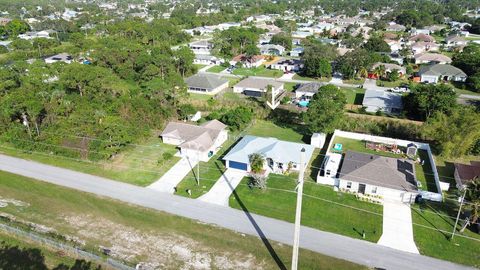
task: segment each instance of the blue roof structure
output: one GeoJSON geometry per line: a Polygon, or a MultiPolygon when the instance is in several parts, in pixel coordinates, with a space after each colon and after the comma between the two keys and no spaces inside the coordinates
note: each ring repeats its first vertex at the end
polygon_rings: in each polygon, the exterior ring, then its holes
{"type": "Polygon", "coordinates": [[[257,136],[246,135],[227,153],[223,159],[244,163],[249,163],[249,155],[255,153],[262,154],[266,158],[270,158],[277,162],[287,164],[290,162],[300,164],[300,157],[301,149],[305,147],[305,163],[308,163],[312,156],[314,150],[313,146],[305,144],[283,141],[276,138],[256,137],[257,136]]]}

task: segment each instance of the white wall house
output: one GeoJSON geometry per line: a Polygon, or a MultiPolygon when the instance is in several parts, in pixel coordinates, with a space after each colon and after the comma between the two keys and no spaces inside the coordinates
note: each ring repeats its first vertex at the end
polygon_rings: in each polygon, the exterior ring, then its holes
{"type": "Polygon", "coordinates": [[[212,156],[216,154],[223,144],[228,138],[228,130],[226,129],[226,125],[216,120],[212,120],[203,124],[204,125],[199,126],[192,124],[174,122],[170,122],[161,134],[162,140],[164,143],[178,146],[180,151],[179,154],[183,157],[190,157],[197,158],[201,161],[208,161],[212,156]]]}

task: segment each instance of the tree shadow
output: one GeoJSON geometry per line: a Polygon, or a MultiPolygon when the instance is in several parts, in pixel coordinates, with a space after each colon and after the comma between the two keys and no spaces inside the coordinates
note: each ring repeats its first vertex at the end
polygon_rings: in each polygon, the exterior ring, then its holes
{"type": "Polygon", "coordinates": [[[307,126],[300,124],[302,123],[301,116],[300,112],[290,110],[285,108],[279,107],[269,113],[268,118],[270,120],[276,125],[283,128],[289,128],[302,135],[303,135],[302,140],[303,142],[308,143],[310,142],[310,133],[307,126]]]}
{"type": "Polygon", "coordinates": [[[273,259],[279,268],[280,269],[285,270],[287,269],[285,265],[272,246],[260,227],[257,223],[254,218],[250,213],[248,209],[239,196],[235,189],[234,190],[232,186],[229,187],[233,190],[232,193],[234,197],[251,223],[256,231],[258,235],[267,249],[270,255],[273,259]]]}
{"type": "Polygon", "coordinates": [[[356,93],[354,101],[354,105],[362,105],[365,94],[361,93],[356,93]]]}

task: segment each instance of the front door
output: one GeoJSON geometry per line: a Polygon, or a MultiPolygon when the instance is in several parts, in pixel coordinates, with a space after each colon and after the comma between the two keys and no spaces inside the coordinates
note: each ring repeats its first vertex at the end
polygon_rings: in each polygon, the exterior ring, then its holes
{"type": "Polygon", "coordinates": [[[364,184],[359,184],[358,193],[365,194],[366,185],[364,184]]]}

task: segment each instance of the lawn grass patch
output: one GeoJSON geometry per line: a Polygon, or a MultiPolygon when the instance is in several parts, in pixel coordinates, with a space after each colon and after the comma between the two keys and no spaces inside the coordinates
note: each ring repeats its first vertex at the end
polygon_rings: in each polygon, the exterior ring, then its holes
{"type": "Polygon", "coordinates": [[[412,217],[415,242],[421,254],[445,260],[451,261],[476,267],[480,267],[480,255],[478,251],[480,250],[480,235],[467,229],[462,233],[458,233],[463,223],[457,224],[457,235],[453,240],[449,240],[453,229],[458,208],[456,204],[449,201],[439,203],[427,201],[422,203],[412,206],[412,217]],[[470,237],[475,239],[468,239],[462,236],[470,237]]]}
{"type": "Polygon", "coordinates": [[[285,83],[284,84],[284,89],[287,91],[292,92],[298,84],[297,83],[287,82],[285,83]]]}
{"type": "MultiPolygon", "coordinates": [[[[335,192],[333,188],[318,184],[308,180],[304,183],[304,191],[302,211],[302,225],[355,238],[362,239],[362,232],[365,232],[366,240],[373,242],[377,242],[382,234],[382,206],[357,200],[353,195],[344,193],[335,192]],[[369,212],[360,211],[354,208],[364,209],[369,212]]],[[[267,183],[267,187],[264,191],[257,188],[250,188],[248,185],[249,178],[244,178],[230,198],[230,206],[238,209],[255,213],[290,222],[294,222],[295,217],[296,197],[295,187],[297,184],[297,180],[294,175],[289,176],[270,174],[267,183]]]]}
{"type": "MultiPolygon", "coordinates": [[[[267,269],[279,269],[277,265],[262,241],[257,237],[247,236],[228,230],[201,223],[194,220],[144,208],[54,185],[3,172],[0,172],[0,195],[5,198],[10,198],[29,203],[28,207],[20,208],[13,206],[2,208],[2,212],[8,213],[20,219],[48,226],[65,235],[76,236],[86,241],[87,245],[111,247],[113,241],[118,245],[124,245],[124,241],[120,242],[109,235],[103,235],[104,230],[118,232],[118,227],[128,231],[122,231],[126,233],[140,234],[144,237],[156,236],[166,240],[171,239],[199,248],[192,251],[192,256],[207,254],[208,258],[220,257],[240,259],[242,263],[250,261],[252,265],[250,269],[258,266],[267,269]],[[67,216],[74,216],[87,223],[83,225],[65,222],[67,216]],[[98,230],[86,230],[83,226],[98,227],[98,230]],[[88,237],[83,233],[90,233],[88,237]]],[[[368,269],[362,266],[301,249],[298,269],[368,269]]],[[[165,264],[166,268],[179,269],[185,266],[185,260],[172,253],[157,252],[155,246],[138,245],[133,252],[125,248],[124,252],[131,252],[136,254],[128,258],[130,263],[144,262],[148,258],[166,257],[165,264]]],[[[270,241],[271,247],[284,265],[290,265],[291,247],[286,245],[270,241]]],[[[215,269],[215,265],[210,266],[215,269]]]]}
{"type": "Polygon", "coordinates": [[[311,78],[312,77],[303,76],[297,73],[293,77],[294,80],[313,81],[320,82],[328,82],[332,79],[329,77],[311,78]]]}
{"type": "Polygon", "coordinates": [[[208,65],[202,64],[193,64],[197,69],[198,70],[199,70],[207,66],[208,65]]]}
{"type": "Polygon", "coordinates": [[[210,67],[211,68],[207,69],[207,72],[218,73],[219,73],[225,70],[226,68],[226,67],[218,65],[214,65],[216,66],[210,67]]]}
{"type": "Polygon", "coordinates": [[[360,105],[362,105],[365,92],[365,89],[361,88],[355,88],[339,87],[339,88],[345,95],[347,100],[347,104],[360,105]]]}
{"type": "Polygon", "coordinates": [[[0,146],[0,153],[35,161],[59,167],[70,169],[77,171],[128,183],[141,186],[146,186],[156,181],[178,161],[179,157],[173,157],[169,160],[163,160],[162,155],[165,153],[175,154],[177,151],[175,146],[163,144],[160,138],[153,136],[141,142],[136,146],[129,146],[112,160],[97,162],[91,162],[87,160],[72,159],[44,153],[23,151],[4,144],[0,146]]]}
{"type": "Polygon", "coordinates": [[[198,101],[207,101],[213,97],[213,95],[203,94],[193,93],[189,93],[189,97],[191,100],[198,101]]]}
{"type": "Polygon", "coordinates": [[[390,88],[393,88],[398,87],[405,84],[409,85],[409,81],[405,79],[399,79],[401,80],[392,81],[394,82],[381,80],[376,80],[376,85],[379,86],[390,88]]]}
{"type": "Polygon", "coordinates": [[[256,76],[267,77],[278,78],[282,76],[283,72],[279,70],[269,69],[265,68],[265,66],[261,65],[263,66],[251,68],[237,68],[233,70],[233,74],[241,76],[256,76]]]}
{"type": "Polygon", "coordinates": [[[352,84],[363,85],[365,83],[365,79],[363,78],[354,78],[356,79],[351,79],[343,80],[343,83],[346,84],[352,84]]]}
{"type": "Polygon", "coordinates": [[[251,135],[263,137],[272,137],[277,138],[280,140],[290,141],[294,142],[303,143],[304,136],[296,131],[292,128],[286,127],[282,127],[270,121],[261,120],[257,120],[251,127],[246,130],[246,134],[251,135]]]}

